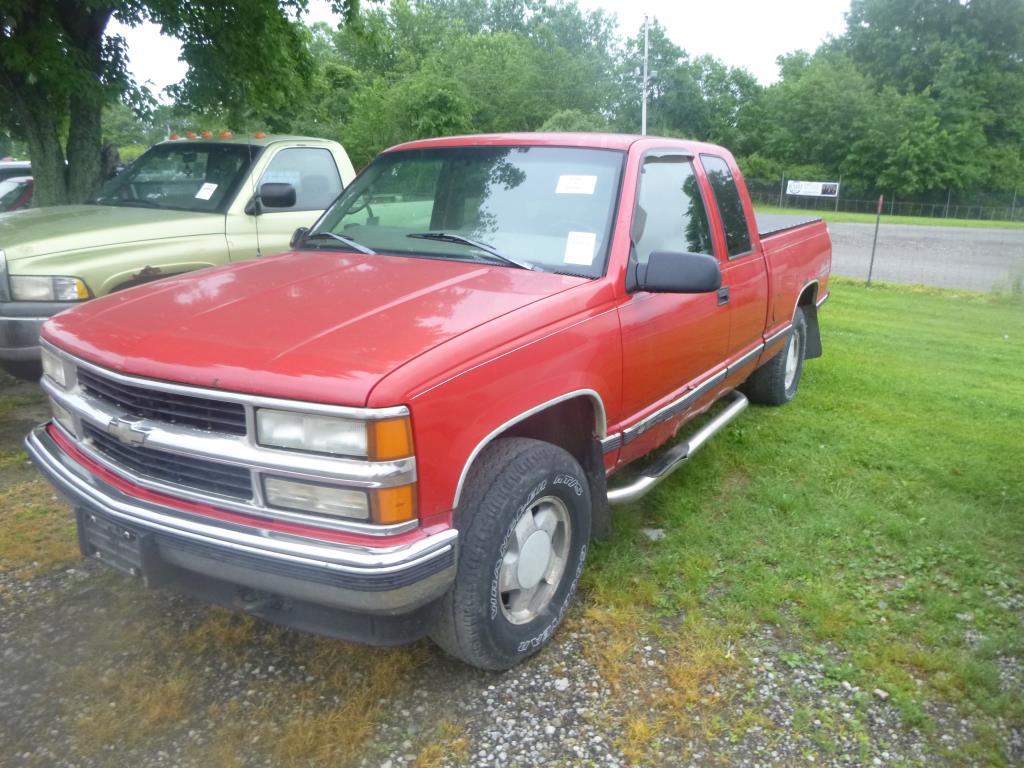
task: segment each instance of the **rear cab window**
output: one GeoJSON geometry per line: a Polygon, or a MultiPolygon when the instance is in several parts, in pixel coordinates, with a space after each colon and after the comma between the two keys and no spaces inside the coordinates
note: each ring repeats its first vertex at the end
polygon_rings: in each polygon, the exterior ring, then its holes
{"type": "Polygon", "coordinates": [[[728,257],[732,259],[750,252],[752,248],[750,234],[745,212],[736,183],[728,164],[724,158],[715,155],[701,154],[700,161],[715,198],[724,228],[728,257]]]}

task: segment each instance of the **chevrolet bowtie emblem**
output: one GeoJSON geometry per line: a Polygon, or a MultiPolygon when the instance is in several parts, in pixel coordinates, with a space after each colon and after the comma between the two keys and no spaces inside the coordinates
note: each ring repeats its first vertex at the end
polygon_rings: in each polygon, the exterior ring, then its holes
{"type": "Polygon", "coordinates": [[[122,443],[130,445],[139,445],[146,441],[148,431],[139,426],[141,422],[124,419],[119,417],[114,417],[106,426],[106,432],[118,439],[122,443]]]}

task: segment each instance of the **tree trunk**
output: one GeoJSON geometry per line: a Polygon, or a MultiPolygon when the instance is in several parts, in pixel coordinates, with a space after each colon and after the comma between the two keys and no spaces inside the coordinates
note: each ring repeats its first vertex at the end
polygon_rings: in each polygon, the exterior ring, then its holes
{"type": "Polygon", "coordinates": [[[60,136],[60,126],[52,108],[34,94],[26,94],[16,100],[15,109],[28,146],[34,180],[33,203],[34,207],[68,204],[65,156],[60,136]]]}
{"type": "Polygon", "coordinates": [[[113,11],[96,3],[77,0],[56,0],[48,3],[31,2],[14,17],[18,22],[3,30],[0,36],[9,38],[3,45],[15,52],[0,70],[0,93],[14,110],[14,125],[27,142],[35,181],[33,204],[39,206],[81,203],[94,196],[101,181],[102,108],[113,92],[105,82],[104,31],[113,11]],[[49,79],[25,65],[19,56],[32,58],[34,43],[33,34],[60,35],[65,57],[76,68],[71,79],[69,72],[63,79],[51,72],[49,79]]]}
{"type": "MultiPolygon", "coordinates": [[[[93,198],[101,183],[102,115],[103,104],[107,99],[101,88],[89,88],[71,92],[68,105],[69,125],[67,145],[67,194],[69,203],[81,203],[93,198]]],[[[89,11],[65,23],[70,38],[74,41],[89,71],[100,78],[104,70],[103,51],[103,41],[104,31],[112,13],[111,8],[91,7],[89,11]]]]}
{"type": "Polygon", "coordinates": [[[70,103],[70,120],[67,145],[67,198],[69,203],[82,203],[94,197],[102,181],[101,164],[102,134],[102,106],[95,98],[72,96],[70,103]]]}

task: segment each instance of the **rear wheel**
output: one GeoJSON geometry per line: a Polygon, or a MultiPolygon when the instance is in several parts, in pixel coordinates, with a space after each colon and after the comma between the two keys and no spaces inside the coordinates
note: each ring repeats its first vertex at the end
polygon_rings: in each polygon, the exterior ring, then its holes
{"type": "Polygon", "coordinates": [[[585,560],[590,534],[590,497],[588,480],[578,462],[565,450],[545,442],[524,438],[499,439],[482,452],[470,474],[457,515],[460,538],[459,568],[455,583],[439,604],[431,636],[445,651],[473,666],[491,670],[506,670],[541,649],[552,636],[572,601],[585,560]]]}
{"type": "Polygon", "coordinates": [[[792,400],[797,392],[802,372],[806,349],[807,327],[802,308],[798,307],[794,316],[791,333],[783,348],[752,374],[742,388],[751,402],[766,405],[782,405],[792,400]]]}

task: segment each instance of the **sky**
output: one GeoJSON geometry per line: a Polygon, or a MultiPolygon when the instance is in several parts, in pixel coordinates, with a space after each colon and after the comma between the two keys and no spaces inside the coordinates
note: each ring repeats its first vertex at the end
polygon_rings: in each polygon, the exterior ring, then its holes
{"type": "MultiPolygon", "coordinates": [[[[645,14],[657,19],[667,31],[671,40],[692,55],[710,54],[730,65],[748,69],[764,85],[773,82],[779,77],[775,60],[778,55],[800,49],[812,51],[829,37],[840,35],[845,26],[844,14],[849,8],[850,0],[715,0],[711,2],[674,0],[576,0],[584,10],[602,9],[617,15],[622,35],[631,35],[641,28],[645,14]]],[[[187,69],[179,59],[180,47],[176,40],[162,35],[156,25],[146,24],[131,29],[113,22],[108,29],[109,33],[123,35],[128,42],[129,68],[139,83],[147,83],[156,91],[181,79],[187,69]]],[[[310,0],[306,21],[336,22],[327,0],[310,0]]]]}

